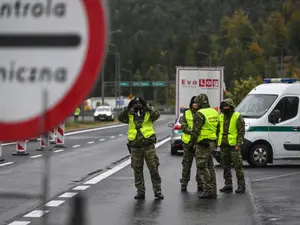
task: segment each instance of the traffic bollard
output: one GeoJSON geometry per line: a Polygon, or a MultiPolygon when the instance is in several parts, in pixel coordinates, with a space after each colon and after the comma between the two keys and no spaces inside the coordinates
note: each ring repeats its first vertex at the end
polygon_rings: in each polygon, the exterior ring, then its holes
{"type": "Polygon", "coordinates": [[[49,133],[50,144],[56,144],[56,128],[54,128],[50,130],[49,133]]]}
{"type": "Polygon", "coordinates": [[[61,122],[57,128],[56,133],[56,143],[55,147],[60,148],[66,148],[66,146],[64,144],[65,127],[65,122],[62,122],[62,124],[61,122]]]}
{"type": "Polygon", "coordinates": [[[43,133],[40,137],[40,143],[39,141],[40,145],[39,148],[35,149],[38,151],[43,151],[48,145],[49,147],[50,140],[49,142],[49,138],[48,136],[50,135],[43,135],[43,133]]]}
{"type": "Polygon", "coordinates": [[[2,153],[2,143],[0,141],[0,162],[4,161],[4,159],[2,153]]]}
{"type": "Polygon", "coordinates": [[[27,145],[27,141],[17,141],[16,146],[16,152],[14,153],[12,153],[12,155],[19,156],[26,156],[30,154],[27,152],[26,151],[27,145]]]}

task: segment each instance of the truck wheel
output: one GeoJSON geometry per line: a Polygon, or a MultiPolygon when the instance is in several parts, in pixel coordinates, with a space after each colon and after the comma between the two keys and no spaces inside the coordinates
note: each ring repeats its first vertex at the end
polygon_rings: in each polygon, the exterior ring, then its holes
{"type": "Polygon", "coordinates": [[[263,144],[255,144],[251,149],[249,153],[248,163],[253,167],[265,167],[268,163],[270,155],[271,155],[270,152],[271,151],[267,145],[263,144]]]}

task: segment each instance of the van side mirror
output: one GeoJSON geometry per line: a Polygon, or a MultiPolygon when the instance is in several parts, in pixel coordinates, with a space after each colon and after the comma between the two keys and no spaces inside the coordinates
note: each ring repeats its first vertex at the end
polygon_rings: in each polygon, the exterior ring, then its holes
{"type": "Polygon", "coordinates": [[[169,122],[168,127],[171,127],[171,129],[174,125],[174,123],[170,123],[169,122]]]}
{"type": "Polygon", "coordinates": [[[271,113],[268,118],[269,122],[273,124],[279,123],[278,122],[280,118],[280,110],[277,109],[272,112],[271,113]]]}

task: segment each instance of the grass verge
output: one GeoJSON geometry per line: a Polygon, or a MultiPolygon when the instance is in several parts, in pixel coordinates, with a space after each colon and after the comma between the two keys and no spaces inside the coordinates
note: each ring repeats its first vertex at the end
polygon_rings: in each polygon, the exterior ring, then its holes
{"type": "Polygon", "coordinates": [[[84,129],[94,128],[99,127],[112,125],[121,124],[118,120],[113,121],[80,121],[76,122],[72,121],[67,121],[65,125],[65,130],[66,132],[70,131],[74,131],[84,129]]]}

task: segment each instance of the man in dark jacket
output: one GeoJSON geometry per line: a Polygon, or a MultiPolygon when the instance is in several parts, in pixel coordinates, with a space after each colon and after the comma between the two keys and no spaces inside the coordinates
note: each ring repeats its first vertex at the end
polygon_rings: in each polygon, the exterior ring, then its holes
{"type": "Polygon", "coordinates": [[[159,159],[156,153],[155,149],[156,137],[155,132],[153,126],[153,122],[157,120],[160,116],[160,112],[142,99],[138,97],[130,101],[127,107],[121,111],[118,117],[119,121],[128,124],[128,142],[127,146],[131,154],[131,167],[134,169],[135,185],[137,189],[137,194],[134,199],[145,199],[145,188],[143,170],[145,160],[147,165],[150,172],[153,188],[154,194],[156,199],[163,199],[164,197],[161,192],[161,178],[158,169],[159,163],[159,159]]]}
{"type": "MultiPolygon", "coordinates": [[[[183,155],[182,164],[182,177],[180,181],[181,183],[181,191],[187,191],[187,187],[189,180],[190,182],[190,177],[191,169],[194,157],[195,157],[195,147],[191,142],[191,137],[193,129],[193,119],[194,115],[198,110],[198,105],[194,100],[196,96],[192,96],[189,106],[189,110],[185,111],[183,116],[180,118],[180,122],[182,129],[183,133],[182,138],[184,151],[183,155]]],[[[203,191],[203,185],[197,171],[196,175],[196,179],[198,190],[199,191],[203,191]]]]}

